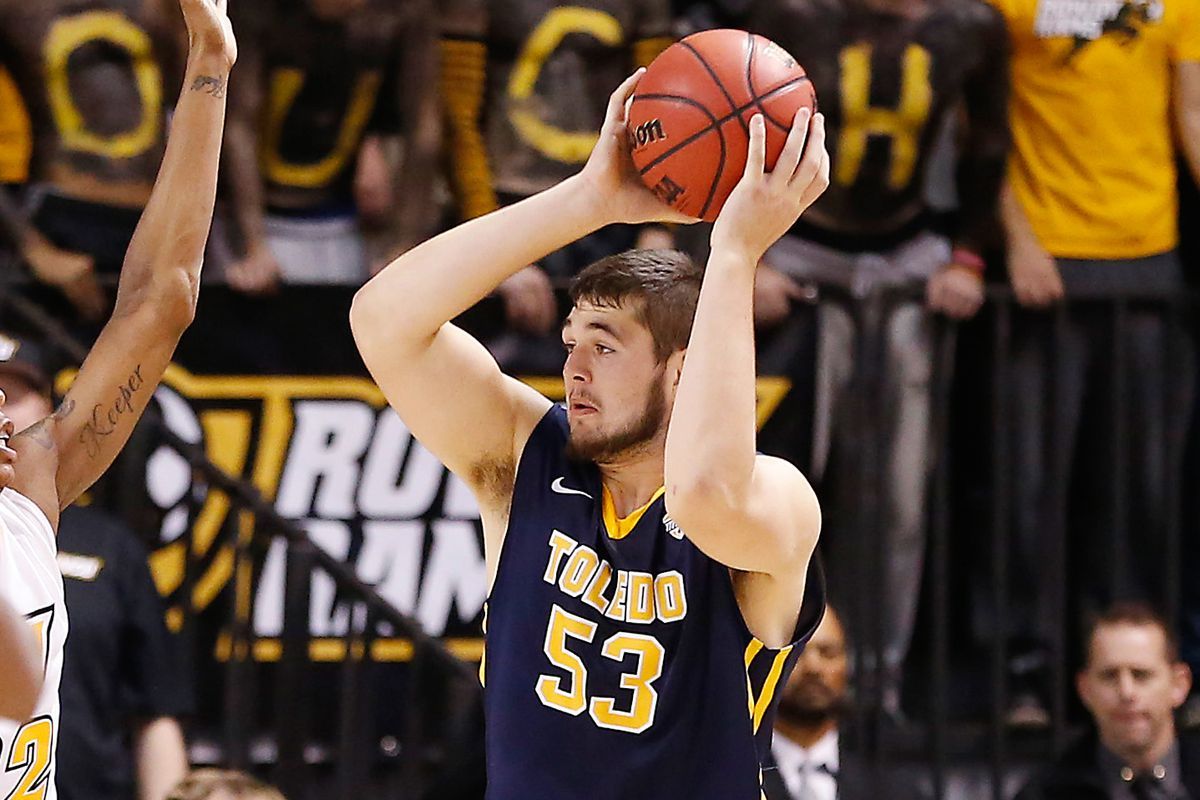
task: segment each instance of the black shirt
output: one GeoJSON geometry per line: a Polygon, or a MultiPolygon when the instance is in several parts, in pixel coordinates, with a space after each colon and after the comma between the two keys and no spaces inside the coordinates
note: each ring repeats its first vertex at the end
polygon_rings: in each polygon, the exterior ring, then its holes
{"type": "Polygon", "coordinates": [[[149,571],[146,551],[134,533],[118,521],[92,508],[71,507],[62,513],[59,532],[59,565],[64,577],[66,602],[71,628],[66,645],[61,691],[61,729],[57,752],[59,761],[57,783],[60,800],[129,800],[135,796],[135,776],[131,744],[131,720],[190,714],[192,700],[173,641],[164,622],[164,607],[149,571]]]}

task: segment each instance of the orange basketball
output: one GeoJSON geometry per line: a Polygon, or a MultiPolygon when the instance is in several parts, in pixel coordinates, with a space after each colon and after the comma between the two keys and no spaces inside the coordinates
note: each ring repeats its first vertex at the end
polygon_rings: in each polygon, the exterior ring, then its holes
{"type": "Polygon", "coordinates": [[[816,93],[804,70],[791,55],[767,38],[741,30],[719,29],[695,33],[670,46],[649,65],[634,94],[627,123],[633,145],[633,161],[644,183],[662,200],[687,215],[712,222],[744,172],[748,149],[749,123],[755,113],[762,113],[766,126],[766,169],[772,169],[783,147],[794,116],[801,107],[816,108],[816,93]]]}

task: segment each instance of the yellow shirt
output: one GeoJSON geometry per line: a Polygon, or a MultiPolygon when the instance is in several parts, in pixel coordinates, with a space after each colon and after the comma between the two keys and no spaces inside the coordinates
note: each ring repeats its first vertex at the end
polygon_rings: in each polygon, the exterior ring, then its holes
{"type": "Polygon", "coordinates": [[[1176,62],[1200,60],[1200,0],[991,0],[1007,20],[1012,47],[1012,97],[1010,106],[1013,146],[1008,177],[1041,243],[1053,256],[1104,259],[1138,258],[1170,250],[1177,244],[1176,176],[1170,100],[1176,62]]]}
{"type": "Polygon", "coordinates": [[[9,183],[24,183],[28,178],[28,170],[32,144],[30,123],[25,107],[9,73],[0,66],[0,182],[9,183]]]}

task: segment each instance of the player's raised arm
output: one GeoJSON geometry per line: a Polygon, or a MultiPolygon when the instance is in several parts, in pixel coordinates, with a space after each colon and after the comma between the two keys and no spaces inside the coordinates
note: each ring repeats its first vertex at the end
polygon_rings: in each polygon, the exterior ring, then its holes
{"type": "Polygon", "coordinates": [[[612,95],[599,141],[582,173],[544,192],[461,225],[410,250],[379,273],[357,293],[351,313],[351,324],[358,347],[372,375],[416,437],[487,502],[490,497],[507,504],[516,456],[532,428],[549,407],[548,400],[503,373],[481,344],[448,322],[488,295],[504,280],[527,265],[609,223],[667,219],[683,221],[632,178],[625,127],[625,104],[641,73],[632,76],[612,95]]]}
{"type": "Polygon", "coordinates": [[[224,117],[226,88],[237,47],[226,14],[226,0],[180,0],[189,35],[189,50],[185,80],[156,184],[128,249],[123,265],[114,312],[56,413],[12,440],[22,459],[57,458],[55,487],[43,484],[42,470],[22,470],[13,486],[37,501],[52,519],[105,471],[130,435],[156,387],[182,333],[192,321],[197,300],[204,249],[211,222],[224,117]]]}
{"type": "Polygon", "coordinates": [[[1,666],[4,677],[0,682],[0,718],[24,722],[32,713],[41,691],[43,676],[43,664],[31,626],[14,610],[4,598],[0,596],[0,654],[4,654],[1,666]]]}
{"type": "Polygon", "coordinates": [[[808,562],[819,531],[820,513],[815,496],[798,469],[781,460],[756,456],[755,369],[752,298],[756,266],[766,250],[827,187],[829,166],[825,145],[823,116],[817,114],[809,127],[809,110],[800,109],[774,171],[764,172],[765,132],[761,115],[752,120],[748,160],[744,176],[722,209],[712,231],[712,245],[667,434],[664,472],[666,509],[694,543],[710,557],[734,569],[773,574],[808,562]]]}

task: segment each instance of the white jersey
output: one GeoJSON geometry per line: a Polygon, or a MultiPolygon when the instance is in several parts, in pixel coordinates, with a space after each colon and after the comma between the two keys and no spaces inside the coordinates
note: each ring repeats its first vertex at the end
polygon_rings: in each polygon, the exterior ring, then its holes
{"type": "Polygon", "coordinates": [[[0,594],[26,619],[40,639],[45,665],[44,685],[32,717],[22,725],[0,718],[0,798],[56,800],[55,775],[56,770],[55,751],[59,734],[59,690],[68,625],[62,578],[56,562],[56,537],[47,518],[35,503],[8,487],[0,492],[0,594]]]}

